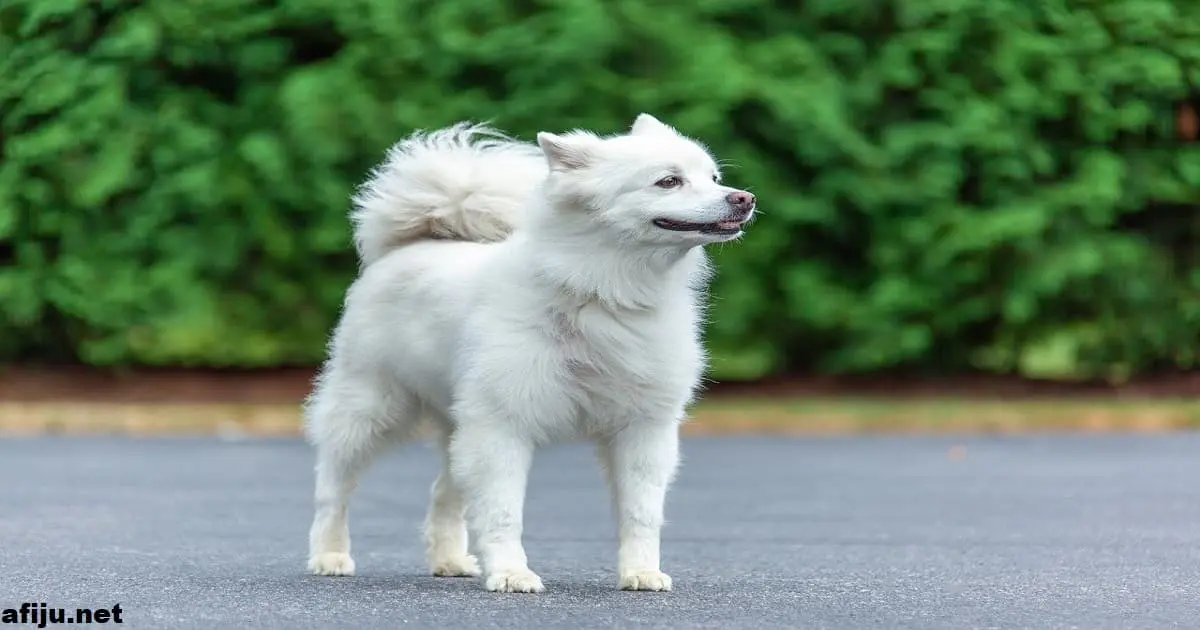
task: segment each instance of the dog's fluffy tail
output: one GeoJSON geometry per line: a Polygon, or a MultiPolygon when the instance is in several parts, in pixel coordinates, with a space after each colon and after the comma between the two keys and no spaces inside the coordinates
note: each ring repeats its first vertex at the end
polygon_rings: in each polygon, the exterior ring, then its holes
{"type": "Polygon", "coordinates": [[[519,222],[530,197],[546,177],[547,166],[541,150],[534,145],[514,141],[485,125],[464,123],[432,132],[418,132],[390,147],[384,162],[373,171],[354,197],[351,218],[353,224],[355,245],[363,265],[369,265],[394,249],[417,240],[440,239],[492,242],[505,239],[519,222]]]}

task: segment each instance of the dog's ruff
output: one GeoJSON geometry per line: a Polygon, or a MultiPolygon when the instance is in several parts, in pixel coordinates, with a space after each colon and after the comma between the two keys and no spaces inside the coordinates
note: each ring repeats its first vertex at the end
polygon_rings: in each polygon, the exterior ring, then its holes
{"type": "Polygon", "coordinates": [[[431,133],[418,133],[394,146],[357,195],[351,221],[363,270],[350,289],[324,366],[305,408],[306,432],[317,453],[314,521],[311,528],[309,570],[321,575],[354,575],[348,528],[348,500],[363,470],[382,448],[414,437],[422,425],[435,431],[443,458],[424,527],[430,573],[441,576],[481,576],[490,591],[541,592],[543,580],[529,568],[522,542],[522,516],[527,476],[536,447],[577,438],[595,440],[612,493],[618,524],[618,586],[630,590],[671,590],[671,579],[660,570],[659,550],[665,494],[678,465],[678,427],[698,388],[706,361],[700,341],[701,299],[709,273],[702,245],[736,238],[754,210],[752,195],[720,185],[717,164],[703,147],[643,113],[628,134],[602,138],[590,133],[539,134],[537,146],[513,141],[485,127],[462,124],[431,133]],[[468,529],[483,566],[468,552],[468,529]]]}

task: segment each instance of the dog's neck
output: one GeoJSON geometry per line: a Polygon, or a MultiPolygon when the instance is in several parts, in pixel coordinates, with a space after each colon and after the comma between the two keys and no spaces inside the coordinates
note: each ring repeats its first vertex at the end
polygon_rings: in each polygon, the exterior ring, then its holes
{"type": "Polygon", "coordinates": [[[707,257],[701,247],[664,248],[632,243],[614,243],[610,237],[586,226],[560,222],[540,221],[528,225],[513,237],[527,241],[518,249],[527,257],[524,261],[536,279],[555,295],[555,300],[565,300],[581,306],[594,302],[612,311],[652,311],[667,303],[693,299],[697,291],[702,291],[710,275],[707,257]]]}

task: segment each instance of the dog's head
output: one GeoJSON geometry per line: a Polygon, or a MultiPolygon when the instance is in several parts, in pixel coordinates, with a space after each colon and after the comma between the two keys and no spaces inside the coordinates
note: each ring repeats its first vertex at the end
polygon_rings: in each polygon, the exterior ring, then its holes
{"type": "Polygon", "coordinates": [[[540,133],[536,138],[551,167],[546,190],[556,212],[569,213],[592,229],[603,230],[616,238],[653,246],[678,246],[691,247],[738,238],[755,211],[755,197],[748,192],[722,185],[718,165],[705,148],[648,114],[640,114],[627,135],[602,138],[581,130],[562,134],[540,133]]]}

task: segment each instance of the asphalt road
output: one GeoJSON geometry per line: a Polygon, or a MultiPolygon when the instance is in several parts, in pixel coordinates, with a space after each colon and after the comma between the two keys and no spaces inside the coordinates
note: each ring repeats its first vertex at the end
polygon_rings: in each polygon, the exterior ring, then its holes
{"type": "Polygon", "coordinates": [[[144,628],[398,628],[1005,628],[1194,628],[1200,626],[1200,435],[1152,437],[1035,437],[796,439],[697,439],[684,442],[687,460],[670,498],[663,567],[676,581],[674,593],[631,593],[615,590],[613,529],[603,488],[588,447],[572,446],[545,451],[536,464],[527,514],[527,550],[549,591],[541,595],[490,594],[475,580],[426,577],[418,533],[435,456],[425,445],[411,445],[380,460],[357,493],[351,521],[358,578],[320,578],[304,574],[311,476],[310,454],[300,441],[73,439],[0,439],[0,610],[31,600],[65,607],[122,605],[124,626],[144,628]]]}

